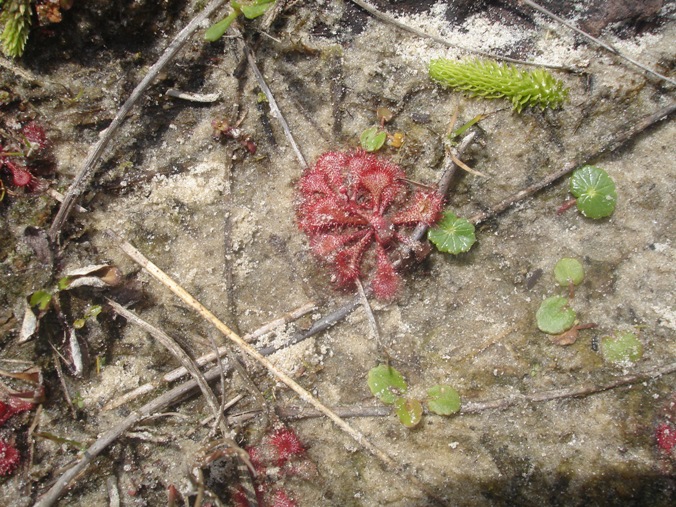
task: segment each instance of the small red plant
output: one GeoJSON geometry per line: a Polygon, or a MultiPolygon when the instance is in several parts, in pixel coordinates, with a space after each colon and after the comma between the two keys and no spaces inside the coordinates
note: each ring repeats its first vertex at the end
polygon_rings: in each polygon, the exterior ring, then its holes
{"type": "Polygon", "coordinates": [[[0,400],[0,426],[4,424],[9,419],[14,415],[20,413],[34,409],[34,404],[14,396],[9,396],[7,400],[5,401],[0,400]]]}
{"type": "Polygon", "coordinates": [[[28,122],[17,132],[9,132],[13,135],[9,138],[0,137],[0,169],[9,173],[11,177],[11,184],[16,187],[24,187],[32,191],[41,189],[43,185],[42,181],[33,174],[40,166],[49,161],[49,144],[43,127],[35,122],[28,122]]]}
{"type": "MultiPolygon", "coordinates": [[[[298,436],[291,428],[284,426],[278,426],[273,432],[265,436],[260,443],[246,449],[256,472],[255,488],[260,507],[296,507],[296,503],[285,490],[279,487],[280,481],[293,477],[308,480],[312,478],[316,473],[315,465],[308,459],[305,448],[298,436]]],[[[244,491],[240,488],[233,497],[235,507],[244,507],[248,505],[244,491]]]]}
{"type": "Polygon", "coordinates": [[[656,428],[655,433],[657,444],[661,451],[668,455],[672,455],[673,450],[676,446],[676,428],[667,423],[662,423],[656,428]]]}
{"type": "Polygon", "coordinates": [[[5,476],[10,474],[18,467],[20,460],[19,452],[13,444],[4,440],[0,440],[0,476],[5,476]]]}
{"type": "Polygon", "coordinates": [[[358,150],[351,152],[328,152],[321,156],[313,167],[307,171],[297,183],[301,199],[297,211],[299,226],[309,237],[313,252],[332,266],[338,286],[348,286],[365,277],[369,271],[375,270],[371,283],[375,296],[380,299],[391,299],[397,292],[401,279],[395,268],[391,255],[398,243],[411,244],[404,231],[420,224],[432,225],[439,219],[444,198],[436,192],[417,189],[413,192],[408,191],[404,172],[397,166],[365,151],[358,150]]]}

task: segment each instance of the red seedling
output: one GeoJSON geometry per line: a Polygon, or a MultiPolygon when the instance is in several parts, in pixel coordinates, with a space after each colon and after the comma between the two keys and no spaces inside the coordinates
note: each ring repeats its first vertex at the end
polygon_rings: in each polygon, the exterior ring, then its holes
{"type": "Polygon", "coordinates": [[[34,408],[34,404],[13,396],[9,396],[5,401],[0,400],[0,426],[13,416],[16,414],[28,411],[34,408]]]}
{"type": "Polygon", "coordinates": [[[279,429],[270,437],[269,442],[274,449],[276,454],[277,466],[282,466],[291,458],[302,455],[305,451],[305,449],[295,432],[289,428],[284,427],[279,429]]]}
{"type": "Polygon", "coordinates": [[[9,442],[4,440],[0,440],[0,476],[5,476],[10,474],[18,467],[20,460],[20,456],[18,450],[9,442]]]}
{"type": "Polygon", "coordinates": [[[301,199],[297,211],[299,226],[309,237],[313,252],[332,266],[338,285],[349,286],[364,278],[369,271],[375,270],[371,283],[375,296],[381,299],[390,299],[396,295],[400,281],[392,260],[391,255],[398,243],[411,244],[404,230],[422,224],[431,226],[439,219],[444,198],[436,192],[417,189],[411,193],[405,183],[405,174],[399,167],[365,151],[358,150],[351,152],[328,152],[321,156],[313,167],[307,171],[297,183],[301,199]]]}
{"type": "Polygon", "coordinates": [[[666,423],[661,423],[656,429],[655,434],[657,443],[659,448],[666,454],[671,455],[673,450],[676,446],[676,428],[672,427],[671,425],[666,423]]]}

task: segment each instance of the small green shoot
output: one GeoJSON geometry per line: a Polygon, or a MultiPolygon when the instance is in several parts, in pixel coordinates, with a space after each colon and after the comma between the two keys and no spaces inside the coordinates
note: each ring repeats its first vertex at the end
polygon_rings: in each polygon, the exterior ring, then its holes
{"type": "MultiPolygon", "coordinates": [[[[372,393],[383,402],[387,404],[393,404],[395,412],[403,425],[412,429],[420,423],[423,412],[422,401],[405,396],[407,389],[407,385],[402,375],[389,365],[380,365],[370,370],[368,376],[368,385],[372,393]]],[[[450,415],[460,410],[460,397],[457,391],[448,385],[436,385],[427,390],[428,397],[427,402],[429,410],[439,415],[450,415]]]]}
{"type": "Polygon", "coordinates": [[[453,254],[457,254],[468,251],[476,241],[475,234],[475,226],[465,219],[457,217],[453,212],[444,212],[440,221],[428,231],[428,238],[440,251],[453,254]]]}
{"type": "Polygon", "coordinates": [[[619,365],[626,365],[637,362],[643,355],[643,346],[635,334],[631,332],[619,332],[614,336],[606,336],[601,339],[601,347],[602,355],[605,361],[619,365]]]}
{"type": "Polygon", "coordinates": [[[573,173],[570,180],[570,192],[575,196],[578,209],[584,216],[594,219],[598,219],[610,216],[614,212],[617,200],[617,196],[615,184],[613,180],[603,169],[593,166],[584,166],[573,173]]]}
{"type": "Polygon", "coordinates": [[[412,428],[418,425],[422,419],[423,407],[419,400],[400,397],[394,400],[395,412],[402,424],[408,428],[412,428]]]}
{"type": "Polygon", "coordinates": [[[387,133],[376,126],[373,126],[363,131],[360,137],[360,143],[363,149],[368,152],[374,152],[379,150],[384,144],[387,138],[387,133]]]}
{"type": "Polygon", "coordinates": [[[244,15],[247,19],[254,19],[262,15],[274,4],[274,0],[261,0],[239,1],[231,0],[230,4],[233,10],[225,18],[211,26],[205,33],[205,39],[210,42],[214,42],[220,39],[226,32],[230,26],[237,18],[240,14],[244,15]]]}
{"type": "Polygon", "coordinates": [[[449,136],[450,140],[453,140],[460,136],[470,128],[474,125],[488,116],[489,115],[483,114],[479,114],[472,119],[453,131],[449,136]]]}
{"type": "Polygon", "coordinates": [[[400,394],[407,390],[407,385],[402,375],[395,369],[387,365],[379,365],[369,371],[367,383],[373,395],[380,399],[383,402],[387,404],[393,404],[400,394]]]}
{"type": "Polygon", "coordinates": [[[584,279],[584,270],[582,264],[577,259],[571,258],[561,258],[556,264],[554,268],[554,275],[557,282],[560,286],[568,287],[571,282],[574,285],[579,285],[584,279]]]}
{"type": "Polygon", "coordinates": [[[31,307],[37,307],[41,311],[46,310],[50,303],[52,299],[52,294],[45,290],[38,290],[32,294],[30,298],[29,303],[31,307]]]}
{"type": "Polygon", "coordinates": [[[576,318],[576,314],[574,310],[569,307],[569,300],[561,296],[553,296],[544,300],[537,311],[536,315],[536,319],[538,327],[541,331],[548,334],[557,335],[566,331],[574,325],[576,318]]]}
{"type": "Polygon", "coordinates": [[[93,305],[87,310],[82,318],[76,319],[73,323],[73,327],[76,329],[81,329],[86,325],[87,320],[91,319],[95,320],[97,316],[101,313],[102,309],[101,305],[93,305]]]}
{"type": "Polygon", "coordinates": [[[439,415],[450,415],[456,413],[460,410],[461,402],[459,393],[453,388],[447,385],[436,385],[427,390],[428,398],[428,404],[429,410],[439,415]]]}

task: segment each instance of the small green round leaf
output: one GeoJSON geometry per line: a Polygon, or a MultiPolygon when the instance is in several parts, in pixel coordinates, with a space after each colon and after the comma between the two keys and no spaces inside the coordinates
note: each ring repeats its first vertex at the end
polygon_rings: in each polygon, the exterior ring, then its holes
{"type": "Polygon", "coordinates": [[[568,305],[568,299],[561,296],[553,296],[544,300],[537,311],[536,317],[538,328],[545,333],[554,335],[562,333],[566,331],[572,327],[576,318],[576,314],[568,305]]]}
{"type": "Polygon", "coordinates": [[[407,385],[402,375],[396,370],[390,366],[386,365],[380,365],[371,369],[368,374],[368,378],[367,382],[372,394],[387,404],[392,404],[399,395],[407,390],[407,385]]]}
{"type": "Polygon", "coordinates": [[[86,320],[82,318],[78,318],[80,319],[76,319],[73,323],[73,328],[76,329],[81,329],[85,326],[86,320]]]}
{"type": "Polygon", "coordinates": [[[575,285],[579,285],[584,279],[584,270],[582,264],[577,259],[571,258],[561,258],[556,264],[554,268],[554,273],[556,280],[559,284],[559,285],[567,287],[571,281],[575,285]]]}
{"type": "Polygon", "coordinates": [[[601,349],[604,360],[613,363],[622,365],[636,362],[643,356],[643,346],[634,333],[628,332],[618,332],[614,337],[609,336],[603,337],[601,341],[601,349]]]}
{"type": "Polygon", "coordinates": [[[603,169],[593,166],[584,166],[573,173],[570,180],[570,191],[576,197],[578,210],[585,216],[590,218],[597,219],[610,216],[613,212],[616,206],[617,196],[615,184],[611,177],[603,169]]]}
{"type": "Polygon", "coordinates": [[[475,226],[465,219],[457,217],[453,212],[444,212],[440,221],[428,231],[428,238],[440,251],[455,254],[468,251],[475,242],[475,226]]]}
{"type": "Polygon", "coordinates": [[[459,411],[460,410],[461,402],[459,393],[453,388],[447,385],[436,385],[427,390],[428,398],[428,406],[431,412],[441,415],[450,415],[459,411]]]}
{"type": "Polygon", "coordinates": [[[379,129],[376,125],[367,129],[361,134],[360,138],[360,142],[363,149],[369,152],[374,152],[380,149],[384,144],[386,140],[387,136],[386,131],[379,131],[379,129]]]}
{"type": "Polygon", "coordinates": [[[38,290],[32,294],[30,298],[29,303],[31,307],[38,307],[38,309],[42,311],[46,309],[49,305],[52,299],[52,294],[44,290],[38,290]]]}
{"type": "Polygon", "coordinates": [[[423,409],[422,404],[418,400],[399,397],[394,402],[395,411],[401,422],[405,427],[412,428],[419,424],[422,418],[423,409]]]}

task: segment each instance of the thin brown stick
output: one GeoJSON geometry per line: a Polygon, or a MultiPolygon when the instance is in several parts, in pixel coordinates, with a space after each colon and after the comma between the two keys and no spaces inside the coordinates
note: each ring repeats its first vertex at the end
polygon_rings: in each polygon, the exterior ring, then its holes
{"type": "MultiPolygon", "coordinates": [[[[192,308],[217,329],[243,352],[263,366],[274,376],[297,394],[302,400],[321,412],[337,426],[356,441],[361,446],[389,467],[401,468],[394,459],[367,440],[363,434],[349,425],[339,417],[263,355],[240,337],[158,267],[144,256],[128,242],[120,241],[118,246],[131,258],[141,266],[157,280],[168,288],[186,304],[192,308]]],[[[114,236],[113,232],[108,233],[114,236]]]]}
{"type": "MultiPolygon", "coordinates": [[[[256,349],[245,341],[171,278],[129,243],[121,240],[118,245],[128,256],[142,267],[158,281],[164,285],[183,301],[217,329],[239,349],[264,367],[274,376],[297,394],[304,401],[319,411],[328,418],[340,429],[349,436],[361,447],[379,460],[386,469],[396,472],[404,476],[436,503],[441,503],[435,493],[406,467],[400,464],[385,452],[368,440],[364,434],[351,426],[274,364],[256,349]]],[[[115,233],[108,231],[109,236],[116,237],[115,233]]]]}
{"type": "Polygon", "coordinates": [[[278,106],[273,94],[266,82],[256,63],[255,55],[245,43],[244,50],[248,62],[260,87],[267,99],[271,115],[277,119],[286,137],[303,169],[307,168],[308,165],[294,137],[286,120],[278,106]]]}
{"type": "Polygon", "coordinates": [[[145,76],[118,111],[108,128],[101,133],[99,141],[92,147],[80,171],[69,188],[60,207],[49,231],[50,240],[54,243],[72,209],[80,195],[87,189],[93,178],[97,164],[114,135],[130,111],[151,83],[185,44],[189,38],[215,10],[223,4],[226,0],[213,0],[190,21],[174,38],[157,62],[152,65],[145,76]]]}
{"type": "Polygon", "coordinates": [[[458,45],[446,40],[441,37],[429,34],[417,28],[407,25],[380,11],[370,4],[362,0],[353,0],[351,1],[381,21],[391,24],[402,30],[407,31],[421,37],[428,38],[443,45],[460,50],[467,53],[475,54],[494,59],[517,64],[543,67],[570,72],[579,72],[570,68],[560,66],[524,61],[458,45]]]}
{"type": "Polygon", "coordinates": [[[197,383],[206,401],[216,418],[221,431],[224,436],[228,434],[228,429],[222,416],[220,409],[220,404],[207,382],[195,361],[183,349],[174,339],[164,332],[139,317],[133,312],[112,300],[108,300],[108,304],[116,313],[135,325],[146,331],[165,347],[182,364],[184,369],[189,372],[191,376],[197,383]]]}
{"type": "MultiPolygon", "coordinates": [[[[112,300],[108,300],[109,306],[119,315],[148,332],[178,359],[196,382],[213,413],[215,420],[215,424],[220,429],[221,435],[219,440],[237,453],[239,459],[244,463],[250,464],[248,455],[229,435],[229,430],[223,415],[221,405],[195,362],[172,337],[139,317],[135,314],[112,300]]],[[[249,504],[253,507],[258,506],[251,478],[246,468],[241,468],[239,478],[245,492],[249,504]]]]}
{"type": "MultiPolygon", "coordinates": [[[[101,410],[105,411],[120,407],[141,396],[150,393],[164,383],[172,382],[177,380],[188,373],[184,367],[179,367],[165,374],[158,380],[144,384],[108,402],[101,410]]],[[[269,322],[254,331],[243,336],[244,341],[251,342],[278,327],[298,319],[316,308],[315,303],[308,303],[274,320],[269,322]]],[[[211,362],[228,354],[230,347],[223,346],[218,347],[216,351],[205,354],[195,359],[195,363],[201,367],[211,362]]],[[[278,349],[276,349],[271,352],[263,355],[269,355],[278,349]]]]}
{"type": "Polygon", "coordinates": [[[616,135],[602,147],[593,153],[584,155],[566,164],[562,168],[530,186],[493,205],[489,210],[476,214],[467,220],[474,224],[478,224],[505,211],[515,204],[535,194],[589,161],[596,159],[605,154],[612,152],[650,127],[666,119],[676,111],[676,102],[662,109],[641,119],[626,130],[616,135]]]}
{"type": "Polygon", "coordinates": [[[655,71],[641,63],[624,54],[609,44],[585,32],[563,18],[562,18],[545,8],[530,0],[519,0],[519,1],[548,16],[560,23],[610,52],[627,61],[646,72],[673,85],[676,85],[676,81],[655,71]]]}

